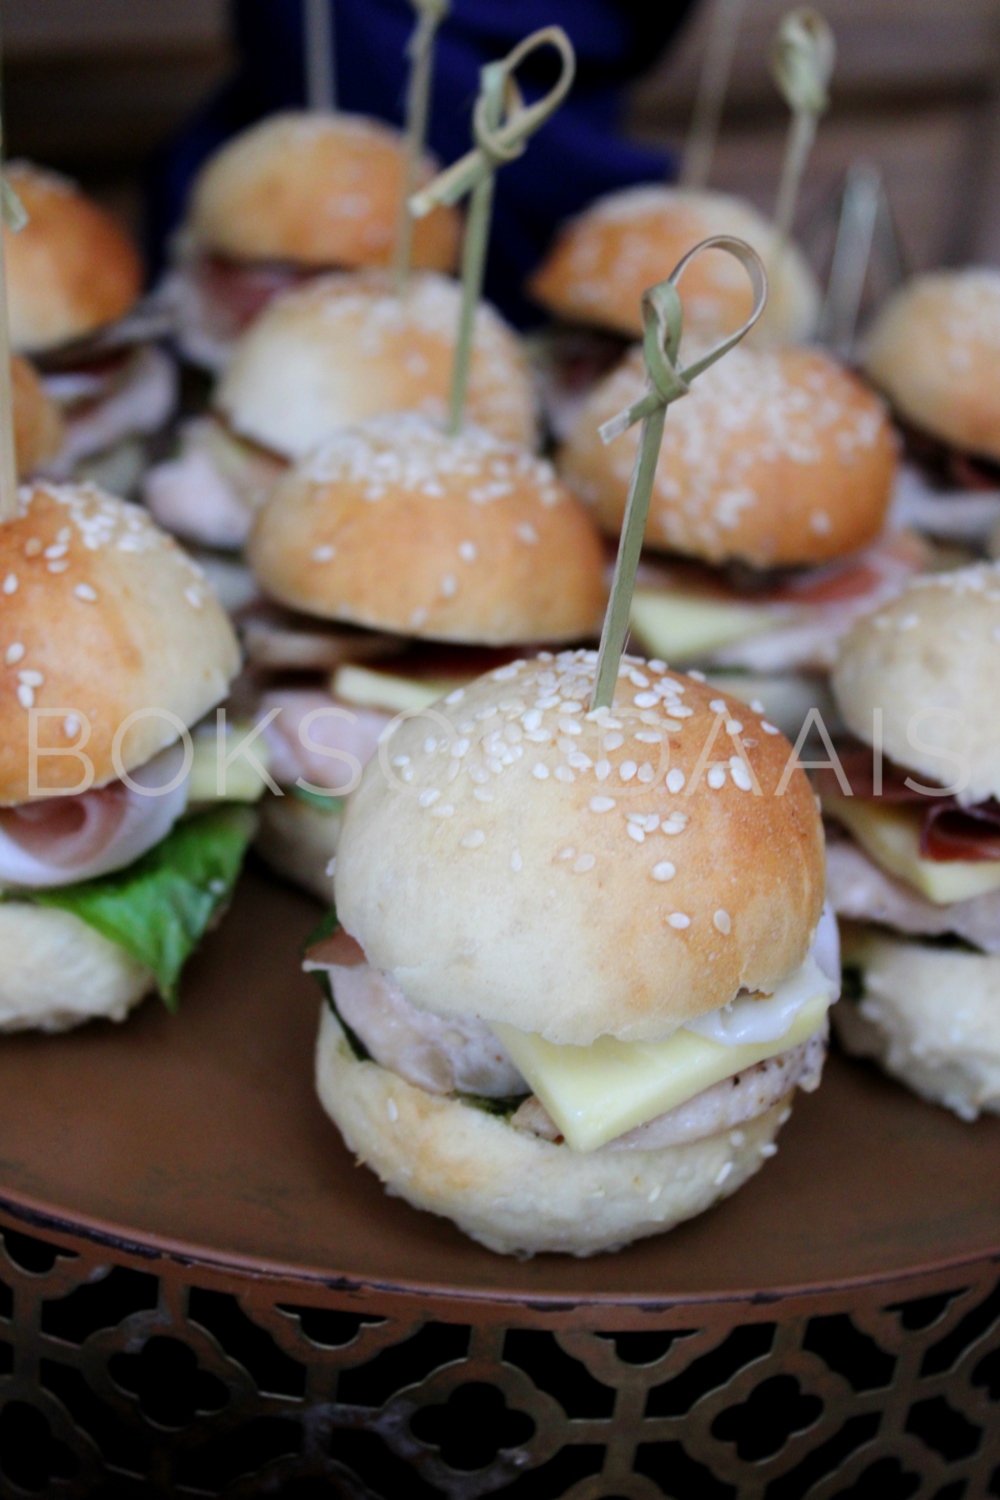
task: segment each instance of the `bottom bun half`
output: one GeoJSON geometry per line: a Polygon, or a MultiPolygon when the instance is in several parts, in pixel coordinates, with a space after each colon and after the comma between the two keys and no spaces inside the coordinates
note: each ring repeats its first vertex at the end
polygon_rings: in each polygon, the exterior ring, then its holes
{"type": "Polygon", "coordinates": [[[342,814],[315,808],[290,795],[281,798],[267,792],[259,807],[259,824],[255,847],[265,862],[274,872],[304,889],[328,906],[332,901],[333,883],[328,870],[336,851],[342,820],[342,814]]]}
{"type": "Polygon", "coordinates": [[[790,1096],[737,1130],[658,1150],[576,1152],[519,1129],[475,1106],[421,1090],[372,1061],[359,1061],[332,1011],[324,1004],[317,1045],[316,1080],[320,1101],[359,1160],[378,1174],[388,1191],[421,1209],[451,1218],[465,1233],[493,1251],[525,1257],[544,1251],[584,1256],[619,1249],[636,1239],[660,1233],[706,1210],[735,1191],[759,1169],[787,1111],[790,1096]]]}
{"type": "Polygon", "coordinates": [[[927,1100],[945,1106],[968,1122],[984,1111],[1000,1114],[1000,957],[923,943],[851,925],[844,928],[842,939],[844,970],[856,970],[861,991],[858,1000],[841,999],[831,1011],[834,1028],[844,1050],[855,1056],[869,1058],[927,1100]]]}
{"type": "Polygon", "coordinates": [[[34,1029],[52,1033],[67,1030],[92,1019],[122,1021],[155,985],[153,973],[122,949],[71,913],[17,901],[0,903],[0,1033],[34,1029]]]}

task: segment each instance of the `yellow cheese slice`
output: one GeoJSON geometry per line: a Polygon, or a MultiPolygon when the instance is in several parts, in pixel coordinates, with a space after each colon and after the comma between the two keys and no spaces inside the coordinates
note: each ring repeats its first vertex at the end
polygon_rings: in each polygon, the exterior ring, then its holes
{"type": "Polygon", "coordinates": [[[588,1047],[552,1044],[539,1036],[499,1023],[492,1028],[572,1149],[586,1153],[689,1100],[707,1088],[804,1042],[820,1028],[831,998],[829,987],[800,1007],[786,1033],[780,1039],[732,1047],[682,1029],[660,1043],[628,1043],[604,1036],[588,1047]]]}
{"type": "Polygon", "coordinates": [[[636,589],[631,610],[632,628],[649,654],[671,661],[692,660],[732,643],[767,631],[787,617],[787,610],[756,604],[730,603],[680,592],[636,589]]]}
{"type": "Polygon", "coordinates": [[[425,709],[458,686],[463,686],[471,679],[467,677],[443,678],[411,678],[379,671],[348,663],[338,668],[331,679],[331,691],[336,698],[354,705],[400,712],[425,709]]]}
{"type": "MultiPolygon", "coordinates": [[[[215,726],[207,734],[197,733],[192,736],[193,756],[188,787],[188,806],[220,801],[241,802],[258,802],[267,785],[251,762],[243,755],[236,756],[225,769],[225,794],[219,792],[218,756],[215,726]]],[[[241,739],[253,733],[251,723],[233,723],[226,726],[226,754],[234,749],[241,739]]],[[[247,747],[265,767],[268,759],[264,743],[259,735],[247,747]]]]}
{"type": "Polygon", "coordinates": [[[826,795],[822,800],[823,811],[847,828],[861,846],[877,864],[918,891],[934,904],[942,906],[973,898],[1000,887],[1000,861],[933,861],[920,856],[920,831],[924,808],[918,805],[903,805],[826,795]]]}

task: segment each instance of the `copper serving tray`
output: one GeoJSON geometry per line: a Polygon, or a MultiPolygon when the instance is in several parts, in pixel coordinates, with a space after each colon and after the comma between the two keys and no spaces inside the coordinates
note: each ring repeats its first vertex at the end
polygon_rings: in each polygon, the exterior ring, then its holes
{"type": "Polygon", "coordinates": [[[61,1038],[19,1037],[0,1044],[0,1494],[98,1494],[112,1478],[157,1483],[163,1493],[272,1494],[295,1476],[353,1496],[681,1496],[982,1496],[1000,1489],[1000,1119],[964,1125],[863,1068],[834,1057],[819,1093],[800,1099],[776,1157],[732,1200],[669,1235],[588,1260],[543,1256],[523,1263],[482,1250],[442,1220],[413,1211],[354,1164],[314,1097],[311,1069],[319,1000],[296,955],[319,910],[289,889],[248,873],[231,914],[190,968],[179,1016],[149,1000],[124,1026],[94,1025],[61,1038]]]}

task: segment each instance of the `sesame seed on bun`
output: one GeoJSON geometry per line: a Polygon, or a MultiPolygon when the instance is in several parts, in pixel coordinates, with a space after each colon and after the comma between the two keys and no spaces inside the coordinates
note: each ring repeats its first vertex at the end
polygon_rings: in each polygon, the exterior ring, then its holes
{"type": "MultiPolygon", "coordinates": [[[[772,264],[775,247],[774,228],[745,201],[729,195],[653,184],[624,189],[603,197],[564,227],[547,258],[529,283],[529,294],[551,313],[566,321],[592,325],[631,337],[642,336],[641,298],[645,289],[667,277],[685,254],[706,237],[725,234],[745,239],[763,258],[769,269],[770,289],[767,308],[750,338],[759,343],[807,339],[815,327],[820,297],[813,274],[796,246],[788,246],[777,264],[772,264]]],[[[706,252],[686,269],[681,284],[687,330],[711,338],[734,330],[751,314],[752,294],[743,268],[721,252],[706,252]]]]}
{"type": "Polygon", "coordinates": [[[958,449],[1000,462],[1000,269],[969,268],[957,271],[941,270],[915,277],[900,288],[889,300],[866,338],[863,360],[866,373],[887,395],[904,420],[958,449]]]}
{"type": "MultiPolygon", "coordinates": [[[[381,122],[356,115],[284,112],[267,117],[227,142],[204,165],[194,185],[187,225],[196,248],[240,261],[280,261],[318,268],[386,265],[394,249],[406,156],[400,134],[381,122]]],[[[460,219],[454,208],[439,208],[414,225],[413,265],[449,272],[457,265],[460,219]]],[[[436,164],[428,157],[421,172],[422,185],[433,176],[436,164]]]]}
{"type": "MultiPolygon", "coordinates": [[[[17,518],[0,525],[0,596],[4,601],[0,637],[0,806],[16,805],[29,800],[31,710],[42,712],[36,723],[39,746],[63,749],[80,741],[84,714],[91,728],[84,749],[94,768],[93,786],[100,787],[120,776],[113,759],[114,736],[130,713],[154,709],[160,712],[137,720],[121,741],[120,759],[127,771],[138,767],[179,737],[178,719],[188,727],[224,698],[239,666],[238,644],[229,621],[198,568],[143,510],[87,485],[37,485],[20,490],[17,518]]],[[[43,784],[48,788],[74,788],[81,782],[81,760],[71,754],[45,757],[43,784]]]]}
{"type": "Polygon", "coordinates": [[[258,516],[247,555],[264,590],[282,603],[311,615],[435,640],[497,645],[534,640],[563,641],[592,635],[599,627],[605,598],[603,552],[593,523],[547,463],[471,424],[453,439],[427,419],[411,413],[378,418],[339,433],[282,480],[258,516]]]}
{"type": "MultiPolygon", "coordinates": [[[[721,563],[737,559],[759,567],[821,564],[856,551],[881,533],[890,504],[897,449],[887,411],[879,397],[824,351],[794,346],[762,350],[740,346],[703,373],[669,410],[654,485],[646,537],[649,546],[721,563]]],[[[599,426],[643,395],[648,383],[641,349],[637,347],[588,397],[557,460],[561,476],[592,507],[601,529],[616,537],[622,524],[639,435],[637,425],[607,446],[600,441],[599,426]]]]}
{"type": "MultiPolygon", "coordinates": [[[[432,417],[443,417],[447,406],[462,291],[456,282],[430,272],[414,276],[403,301],[395,296],[387,280],[377,273],[368,278],[344,274],[319,278],[274,300],[239,340],[216,397],[216,405],[235,432],[287,458],[302,458],[336,430],[385,412],[415,410],[432,417]]],[[[529,368],[517,336],[488,304],[479,304],[468,392],[468,418],[504,438],[533,448],[538,440],[536,404],[529,368]]]]}
{"type": "Polygon", "coordinates": [[[792,748],[759,714],[703,683],[629,657],[622,663],[613,710],[590,713],[596,653],[567,651],[498,669],[397,727],[347,803],[337,858],[334,899],[342,927],[361,945],[369,963],[393,977],[412,1004],[432,1013],[506,1023],[559,1044],[588,1045],[604,1034],[630,1041],[661,1039],[686,1022],[732,1001],[741,989],[769,991],[803,964],[821,915],[824,887],[823,834],[814,796],[800,767],[785,774],[792,748]]]}
{"type": "Polygon", "coordinates": [[[131,239],[112,217],[66,178],[26,162],[13,162],[5,171],[29,216],[27,225],[17,232],[4,231],[11,346],[21,353],[38,354],[86,336],[122,317],[140,297],[144,269],[131,239]]]}

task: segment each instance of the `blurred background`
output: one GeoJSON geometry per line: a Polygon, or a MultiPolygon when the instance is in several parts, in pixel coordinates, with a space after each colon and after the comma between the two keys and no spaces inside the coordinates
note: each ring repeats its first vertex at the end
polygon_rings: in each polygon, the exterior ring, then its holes
{"type": "MultiPolygon", "coordinates": [[[[802,226],[816,219],[850,161],[864,155],[882,166],[907,262],[913,267],[975,259],[1000,263],[1000,0],[823,0],[822,9],[836,31],[839,53],[833,109],[821,129],[801,208],[802,226]]],[[[223,79],[229,66],[226,0],[3,0],[4,81],[9,150],[67,170],[138,227],[141,173],[146,159],[223,79]]],[[[768,76],[767,53],[774,26],[789,0],[749,0],[713,183],[737,189],[771,209],[787,117],[768,76]]],[[[628,130],[640,140],[671,144],[684,140],[709,6],[698,5],[677,49],[632,91],[628,130]]]]}

